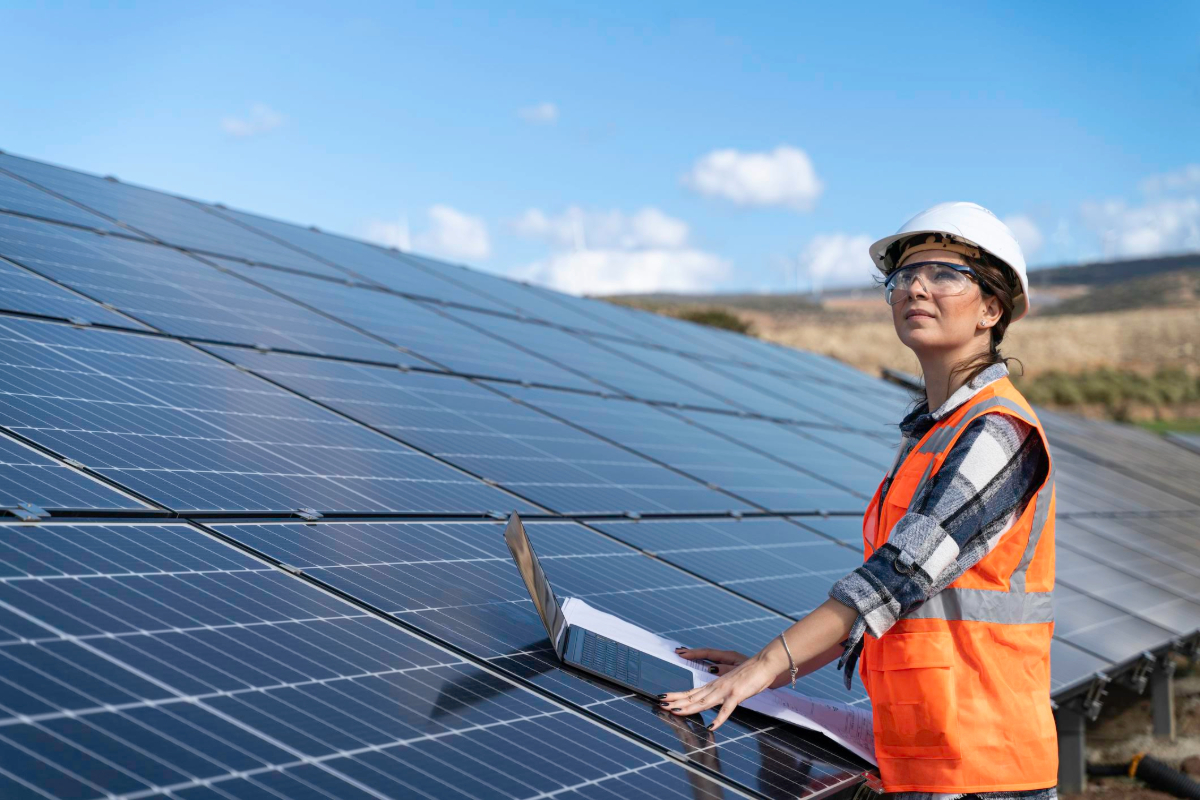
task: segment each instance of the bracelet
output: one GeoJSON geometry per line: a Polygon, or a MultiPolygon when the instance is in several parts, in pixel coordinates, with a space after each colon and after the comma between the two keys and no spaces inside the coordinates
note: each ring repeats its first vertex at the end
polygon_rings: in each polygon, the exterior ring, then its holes
{"type": "Polygon", "coordinates": [[[794,662],[794,660],[783,633],[782,632],[779,636],[789,660],[789,671],[791,682],[791,688],[795,689],[795,683],[797,676],[798,669],[794,662]]]}

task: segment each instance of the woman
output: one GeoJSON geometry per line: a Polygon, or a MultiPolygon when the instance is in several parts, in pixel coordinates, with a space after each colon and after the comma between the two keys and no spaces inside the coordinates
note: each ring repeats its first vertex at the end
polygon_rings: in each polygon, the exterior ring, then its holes
{"type": "Polygon", "coordinates": [[[1007,327],[1029,310],[1025,262],[1010,230],[988,210],[971,203],[943,203],[920,213],[893,235],[871,245],[871,254],[882,274],[897,336],[918,356],[927,395],[900,423],[903,439],[897,456],[864,515],[864,564],[832,586],[828,599],[752,657],[729,651],[680,648],[683,657],[710,660],[721,677],[690,692],[661,695],[662,705],[679,716],[722,706],[710,730],[720,727],[738,703],[768,687],[783,686],[839,657],[848,688],[855,664],[872,702],[876,754],[885,791],[903,800],[969,795],[1047,799],[1056,797],[1057,742],[1049,695],[1049,655],[1053,623],[1050,606],[1054,577],[1054,485],[1048,445],[1036,415],[1008,378],[1007,361],[998,351],[1007,327]]]}

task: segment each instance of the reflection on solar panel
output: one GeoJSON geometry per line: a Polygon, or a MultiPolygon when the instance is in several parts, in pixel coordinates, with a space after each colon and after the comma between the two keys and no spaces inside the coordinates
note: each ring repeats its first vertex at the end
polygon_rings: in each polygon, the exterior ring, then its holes
{"type": "MultiPolygon", "coordinates": [[[[830,359],[730,333],[514,282],[438,261],[0,153],[0,514],[0,555],[0,796],[214,800],[490,797],[689,798],[834,796],[860,785],[866,765],[819,735],[740,711],[715,735],[703,727],[715,714],[683,720],[558,663],[504,545],[498,518],[520,509],[557,590],[684,643],[753,652],[826,598],[830,584],[862,561],[862,510],[892,460],[907,393],[830,359]]],[[[1200,617],[1200,459],[1183,447],[1124,428],[1045,413],[1057,465],[1059,570],[1051,685],[1061,703],[1177,642],[1195,638],[1200,617]]],[[[830,665],[805,678],[802,689],[820,698],[866,704],[830,665]]]]}
{"type": "MultiPolygon", "coordinates": [[[[688,727],[686,734],[651,711],[646,702],[621,690],[560,670],[525,588],[514,568],[497,524],[475,523],[324,523],[313,525],[264,523],[214,526],[221,532],[396,617],[410,627],[459,648],[525,683],[667,749],[687,752],[696,747],[709,751],[706,766],[744,788],[772,796],[804,795],[845,781],[861,769],[854,758],[839,754],[788,728],[746,717],[723,737],[695,738],[703,726],[688,727]]],[[[743,651],[756,649],[785,623],[781,617],[571,523],[533,523],[527,527],[550,581],[562,595],[579,597],[659,633],[683,640],[700,636],[715,646],[743,651]]],[[[827,669],[806,679],[805,690],[817,696],[847,698],[837,675],[827,669]]],[[[716,716],[705,711],[704,724],[716,716]]]]}
{"type": "Polygon", "coordinates": [[[590,785],[666,797],[721,797],[713,781],[604,728],[561,702],[548,700],[486,666],[472,663],[185,525],[47,525],[35,531],[0,525],[1,658],[6,679],[0,692],[0,789],[5,797],[45,796],[79,798],[137,795],[196,797],[531,797],[590,785]]]}

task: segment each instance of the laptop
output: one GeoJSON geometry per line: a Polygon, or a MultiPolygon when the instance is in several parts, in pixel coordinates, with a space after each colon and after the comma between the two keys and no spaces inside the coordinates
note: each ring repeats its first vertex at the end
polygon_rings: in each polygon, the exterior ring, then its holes
{"type": "Polygon", "coordinates": [[[542,621],[558,658],[565,663],[647,697],[656,698],[659,693],[689,691],[693,688],[693,677],[689,670],[567,622],[553,590],[544,573],[518,514],[513,512],[506,527],[505,540],[542,621]]]}

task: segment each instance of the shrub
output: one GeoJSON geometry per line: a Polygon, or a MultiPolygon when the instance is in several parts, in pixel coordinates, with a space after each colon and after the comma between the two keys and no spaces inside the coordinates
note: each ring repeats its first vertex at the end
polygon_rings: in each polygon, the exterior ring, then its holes
{"type": "Polygon", "coordinates": [[[746,322],[727,310],[718,308],[703,308],[682,311],[677,314],[678,318],[709,326],[725,329],[748,335],[752,333],[750,324],[746,322]]]}

